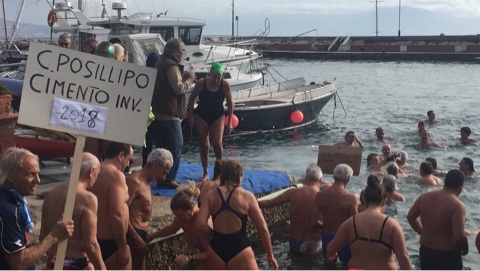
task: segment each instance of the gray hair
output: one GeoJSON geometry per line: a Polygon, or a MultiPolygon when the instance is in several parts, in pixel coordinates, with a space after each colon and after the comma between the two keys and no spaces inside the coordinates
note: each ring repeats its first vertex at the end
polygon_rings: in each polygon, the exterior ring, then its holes
{"type": "Polygon", "coordinates": [[[384,186],[387,192],[394,192],[397,188],[396,184],[397,182],[396,178],[394,175],[390,175],[390,174],[383,178],[382,183],[384,186]]]}
{"type": "Polygon", "coordinates": [[[98,158],[96,158],[93,154],[87,153],[91,155],[86,156],[88,155],[83,156],[80,171],[80,176],[84,176],[86,174],[93,168],[99,167],[100,165],[98,158]]]}
{"type": "Polygon", "coordinates": [[[349,165],[345,164],[339,164],[334,168],[333,172],[333,176],[334,180],[345,181],[349,180],[349,179],[353,174],[353,170],[349,165]]]}
{"type": "Polygon", "coordinates": [[[313,164],[308,165],[306,169],[306,180],[309,181],[318,181],[322,178],[323,174],[322,170],[321,169],[318,165],[311,163],[313,164]]]}
{"type": "Polygon", "coordinates": [[[63,38],[71,40],[70,39],[70,34],[66,33],[63,33],[63,34],[59,36],[58,40],[62,39],[63,38]]]}
{"type": "Polygon", "coordinates": [[[162,167],[165,167],[169,161],[172,165],[173,163],[173,157],[170,151],[162,148],[156,148],[148,155],[146,164],[150,164],[154,162],[158,161],[162,167]]]}
{"type": "Polygon", "coordinates": [[[23,168],[23,164],[26,157],[34,157],[38,162],[38,156],[34,154],[28,150],[20,148],[14,147],[10,147],[4,153],[0,162],[0,186],[7,188],[10,184],[7,180],[14,175],[19,169],[23,168]]]}
{"type": "Polygon", "coordinates": [[[172,38],[165,44],[164,49],[164,53],[167,53],[172,54],[174,50],[180,49],[180,47],[183,42],[182,40],[176,38],[172,38]]]}
{"type": "Polygon", "coordinates": [[[401,151],[400,154],[400,159],[402,162],[406,162],[408,158],[408,154],[404,151],[401,151]]]}

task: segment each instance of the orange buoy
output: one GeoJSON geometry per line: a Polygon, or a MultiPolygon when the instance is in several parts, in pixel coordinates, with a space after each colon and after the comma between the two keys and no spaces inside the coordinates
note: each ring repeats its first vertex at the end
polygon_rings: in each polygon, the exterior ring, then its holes
{"type": "Polygon", "coordinates": [[[291,113],[290,118],[293,123],[298,124],[302,122],[304,117],[302,112],[298,110],[296,110],[291,113]]]}

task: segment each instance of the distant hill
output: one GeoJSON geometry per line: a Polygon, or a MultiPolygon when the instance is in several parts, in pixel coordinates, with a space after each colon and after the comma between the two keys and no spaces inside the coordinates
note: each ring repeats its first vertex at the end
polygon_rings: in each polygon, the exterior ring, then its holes
{"type": "MultiPolygon", "coordinates": [[[[50,28],[45,21],[45,25],[40,25],[28,23],[20,23],[20,24],[15,36],[15,40],[18,41],[25,39],[33,39],[46,40],[50,38],[50,28]]],[[[3,18],[0,18],[0,39],[5,39],[4,27],[4,23],[3,18]]],[[[12,30],[14,23],[13,21],[7,20],[8,39],[11,39],[10,35],[12,34],[12,30]]],[[[55,38],[60,34],[54,34],[55,38]]]]}

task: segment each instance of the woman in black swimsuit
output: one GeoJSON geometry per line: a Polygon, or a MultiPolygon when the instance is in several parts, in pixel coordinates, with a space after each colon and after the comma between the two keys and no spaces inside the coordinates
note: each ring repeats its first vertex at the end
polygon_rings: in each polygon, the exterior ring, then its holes
{"type": "Polygon", "coordinates": [[[376,176],[370,175],[368,178],[367,186],[365,190],[365,202],[368,209],[350,218],[343,223],[338,230],[334,238],[327,247],[327,257],[332,259],[336,257],[336,253],[349,241],[351,245],[351,252],[352,256],[348,264],[348,269],[365,269],[388,270],[396,270],[397,266],[393,257],[394,252],[396,256],[401,269],[412,269],[408,252],[406,248],[404,235],[401,227],[397,221],[381,213],[386,202],[386,194],[385,189],[376,176]]]}
{"type": "Polygon", "coordinates": [[[223,158],[223,135],[225,127],[225,116],[224,101],[226,100],[228,111],[229,120],[226,125],[227,133],[231,133],[233,130],[231,122],[233,111],[233,106],[231,90],[228,82],[222,78],[224,70],[223,66],[219,62],[214,62],[211,67],[210,74],[206,77],[198,80],[192,93],[189,98],[187,116],[191,128],[195,125],[200,146],[200,154],[202,165],[204,172],[200,181],[204,181],[208,179],[208,159],[210,146],[210,142],[213,146],[216,159],[219,160],[223,158]],[[194,111],[195,98],[199,97],[198,105],[194,111]]]}
{"type": "Polygon", "coordinates": [[[202,204],[198,216],[197,227],[212,237],[210,244],[206,251],[207,255],[208,267],[211,269],[220,269],[253,270],[258,269],[254,253],[250,245],[246,232],[246,226],[247,216],[249,216],[255,226],[264,246],[266,252],[268,265],[278,270],[278,266],[272,252],[272,247],[268,228],[255,197],[252,193],[240,187],[243,176],[243,166],[241,162],[236,160],[226,160],[223,166],[220,179],[221,186],[206,193],[202,199],[202,204]],[[208,226],[207,220],[212,215],[213,225],[213,232],[208,226]]]}

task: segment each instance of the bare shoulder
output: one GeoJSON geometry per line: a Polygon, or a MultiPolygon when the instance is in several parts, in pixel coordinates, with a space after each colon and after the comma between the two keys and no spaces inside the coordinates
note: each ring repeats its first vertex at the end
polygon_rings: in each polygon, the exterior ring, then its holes
{"type": "MultiPolygon", "coordinates": [[[[78,190],[76,196],[76,201],[78,201],[78,203],[86,204],[88,208],[89,205],[90,206],[94,204],[96,205],[97,203],[97,198],[93,193],[86,190],[78,190]]],[[[77,205],[77,202],[76,203],[77,205]]]]}
{"type": "Polygon", "coordinates": [[[131,174],[126,178],[127,185],[130,187],[137,186],[141,183],[141,181],[138,177],[138,172],[135,172],[131,174]]]}

